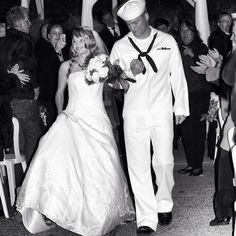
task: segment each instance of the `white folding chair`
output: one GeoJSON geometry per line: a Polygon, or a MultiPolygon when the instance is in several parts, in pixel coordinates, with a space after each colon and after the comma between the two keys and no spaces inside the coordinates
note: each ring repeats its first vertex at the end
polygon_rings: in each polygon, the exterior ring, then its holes
{"type": "Polygon", "coordinates": [[[9,212],[8,210],[6,198],[3,186],[3,180],[2,173],[2,169],[0,169],[0,176],[1,174],[0,183],[0,196],[3,209],[4,214],[6,218],[9,218],[9,212]]]}
{"type": "Polygon", "coordinates": [[[12,206],[14,205],[16,193],[15,195],[15,192],[16,185],[15,180],[15,172],[14,165],[20,163],[21,163],[23,171],[24,172],[25,172],[27,167],[26,160],[24,154],[20,153],[19,144],[19,123],[17,119],[18,118],[13,117],[12,119],[13,125],[13,140],[14,152],[12,153],[8,153],[4,152],[4,160],[2,161],[0,161],[0,166],[6,167],[10,196],[10,201],[12,206]]]}

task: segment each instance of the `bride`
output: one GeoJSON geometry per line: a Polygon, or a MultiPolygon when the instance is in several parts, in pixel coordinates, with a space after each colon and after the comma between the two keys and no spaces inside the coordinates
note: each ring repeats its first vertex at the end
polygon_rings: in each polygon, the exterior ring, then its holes
{"type": "Polygon", "coordinates": [[[72,59],[61,64],[59,72],[58,89],[56,95],[56,102],[59,115],[50,129],[41,139],[38,148],[25,177],[17,199],[17,209],[22,215],[23,222],[28,231],[36,233],[50,229],[43,219],[47,218],[66,229],[85,236],[100,236],[109,232],[119,224],[134,217],[134,212],[128,189],[127,183],[120,162],[115,141],[113,136],[111,124],[104,108],[102,97],[103,83],[88,85],[85,80],[85,70],[90,58],[94,57],[98,52],[92,31],[85,27],[80,27],[73,30],[72,37],[72,59]],[[69,99],[66,109],[62,111],[64,90],[68,83],[69,99]]]}

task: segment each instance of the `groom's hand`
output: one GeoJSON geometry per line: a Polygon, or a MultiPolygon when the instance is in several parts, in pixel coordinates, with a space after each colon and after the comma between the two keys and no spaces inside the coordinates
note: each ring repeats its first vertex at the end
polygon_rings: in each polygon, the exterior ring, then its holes
{"type": "Polygon", "coordinates": [[[175,118],[176,118],[175,121],[176,125],[180,124],[184,121],[186,117],[183,115],[176,115],[175,118]]]}
{"type": "Polygon", "coordinates": [[[133,74],[135,76],[141,73],[142,73],[143,69],[144,69],[144,65],[142,61],[137,59],[133,59],[130,64],[130,67],[131,71],[133,74]]]}

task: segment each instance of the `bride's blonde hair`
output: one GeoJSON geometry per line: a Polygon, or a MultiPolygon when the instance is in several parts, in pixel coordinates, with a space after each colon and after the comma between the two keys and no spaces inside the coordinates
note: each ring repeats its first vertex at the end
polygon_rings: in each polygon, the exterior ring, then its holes
{"type": "MultiPolygon", "coordinates": [[[[85,42],[85,46],[89,51],[89,53],[85,60],[83,64],[83,68],[86,68],[88,64],[90,59],[98,54],[98,48],[92,30],[87,27],[77,27],[72,30],[72,40],[74,36],[78,38],[81,37],[83,38],[85,42]]],[[[78,54],[71,48],[71,54],[70,52],[71,58],[71,59],[68,71],[68,76],[72,71],[74,67],[77,63],[78,54]]]]}

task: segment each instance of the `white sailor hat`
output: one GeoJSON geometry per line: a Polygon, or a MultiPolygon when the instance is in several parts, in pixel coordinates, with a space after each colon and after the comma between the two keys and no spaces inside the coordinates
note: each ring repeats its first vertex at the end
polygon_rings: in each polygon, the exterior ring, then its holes
{"type": "Polygon", "coordinates": [[[121,6],[117,13],[117,15],[123,19],[125,21],[133,20],[134,19],[141,15],[145,10],[145,6],[146,4],[145,0],[129,0],[121,6]]]}

